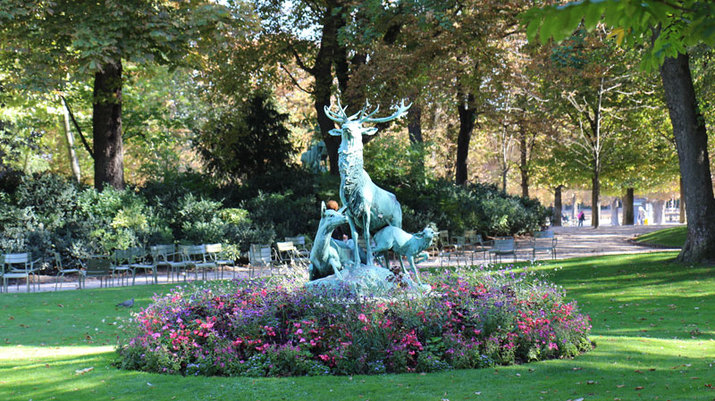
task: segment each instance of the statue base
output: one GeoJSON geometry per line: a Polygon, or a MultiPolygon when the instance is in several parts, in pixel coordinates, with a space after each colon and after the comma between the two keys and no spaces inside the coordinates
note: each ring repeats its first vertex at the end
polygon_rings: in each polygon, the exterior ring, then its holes
{"type": "Polygon", "coordinates": [[[345,292],[354,294],[360,296],[392,296],[399,292],[403,292],[407,295],[416,296],[421,296],[427,293],[432,289],[428,284],[419,284],[411,279],[408,275],[403,276],[399,279],[390,271],[380,266],[370,266],[363,264],[358,268],[353,267],[345,269],[340,272],[342,277],[338,277],[334,274],[329,276],[306,283],[307,288],[319,289],[326,292],[339,294],[345,292]]]}

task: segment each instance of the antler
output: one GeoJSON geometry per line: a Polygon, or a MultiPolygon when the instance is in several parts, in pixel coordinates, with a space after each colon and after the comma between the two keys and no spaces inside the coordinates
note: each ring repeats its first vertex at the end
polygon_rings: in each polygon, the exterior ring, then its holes
{"type": "Polygon", "coordinates": [[[331,110],[332,106],[328,107],[329,106],[324,106],[324,111],[327,117],[336,122],[340,124],[344,123],[350,119],[346,114],[347,107],[342,107],[341,105],[339,95],[337,98],[337,107],[339,111],[336,113],[331,110]]]}
{"type": "MultiPolygon", "coordinates": [[[[379,110],[379,106],[372,112],[363,116],[360,120],[361,122],[382,123],[390,121],[402,117],[411,106],[413,104],[405,105],[405,100],[402,100],[396,111],[391,115],[386,117],[378,118],[372,118],[379,110]]],[[[366,109],[368,105],[367,103],[365,109],[366,109]]]]}

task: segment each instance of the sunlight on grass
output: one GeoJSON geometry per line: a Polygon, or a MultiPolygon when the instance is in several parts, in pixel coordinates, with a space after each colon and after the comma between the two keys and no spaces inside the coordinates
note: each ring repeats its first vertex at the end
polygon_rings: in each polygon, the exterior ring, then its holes
{"type": "Polygon", "coordinates": [[[680,226],[676,227],[668,228],[641,235],[636,238],[636,241],[640,243],[659,246],[677,248],[681,248],[685,242],[687,235],[687,226],[680,226]]]}
{"type": "Polygon", "coordinates": [[[13,346],[0,347],[0,361],[25,360],[31,360],[35,358],[65,357],[78,356],[84,356],[110,352],[114,351],[114,346],[101,346],[91,347],[87,346],[69,347],[35,347],[13,346]]]}

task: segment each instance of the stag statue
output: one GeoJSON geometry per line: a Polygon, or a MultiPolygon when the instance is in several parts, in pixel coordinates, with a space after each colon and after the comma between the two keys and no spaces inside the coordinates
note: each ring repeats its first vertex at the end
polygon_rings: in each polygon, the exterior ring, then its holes
{"type": "MultiPolygon", "coordinates": [[[[340,125],[340,129],[331,129],[330,134],[334,136],[341,136],[341,143],[338,150],[338,165],[341,178],[340,191],[340,197],[343,204],[347,209],[348,222],[356,245],[358,237],[357,228],[361,228],[364,233],[368,266],[373,266],[373,256],[370,243],[371,231],[376,231],[388,225],[401,228],[402,224],[402,213],[400,205],[395,195],[375,185],[363,167],[363,150],[362,135],[375,135],[377,128],[363,127],[364,123],[384,123],[398,118],[404,115],[411,105],[405,105],[404,100],[395,112],[388,117],[378,118],[372,118],[379,111],[379,107],[368,114],[368,103],[357,113],[351,116],[347,116],[346,107],[342,107],[338,98],[337,111],[333,112],[330,107],[324,107],[325,115],[340,125]]],[[[359,252],[354,252],[355,266],[360,266],[359,252]]]]}

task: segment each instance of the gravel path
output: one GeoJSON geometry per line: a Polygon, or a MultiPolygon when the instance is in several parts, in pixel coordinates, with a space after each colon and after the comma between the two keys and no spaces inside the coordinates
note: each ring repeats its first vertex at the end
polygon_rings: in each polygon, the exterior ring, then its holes
{"type": "Polygon", "coordinates": [[[633,244],[630,240],[639,235],[667,228],[674,227],[674,225],[643,225],[639,226],[603,226],[595,229],[590,227],[555,227],[554,232],[558,239],[557,258],[567,258],[585,256],[632,253],[644,253],[671,250],[679,250],[679,248],[654,248],[633,244]]]}
{"type": "MultiPolygon", "coordinates": [[[[633,244],[630,240],[639,235],[664,228],[673,227],[673,225],[661,226],[648,225],[650,226],[604,226],[596,229],[589,227],[555,227],[554,231],[558,240],[557,247],[557,259],[567,258],[613,254],[656,252],[675,249],[652,248],[633,244]]],[[[517,260],[527,260],[531,258],[531,251],[528,247],[528,239],[516,241],[522,250],[518,252],[517,260]]],[[[55,277],[41,276],[40,280],[39,291],[55,291],[55,277]]],[[[437,258],[420,264],[421,267],[436,266],[453,263],[456,261],[437,258]]],[[[225,274],[224,278],[247,276],[250,272],[246,269],[240,267],[225,274]]],[[[68,290],[77,289],[77,281],[71,281],[71,276],[62,286],[61,290],[68,290]]],[[[8,293],[25,292],[26,288],[23,281],[19,286],[9,285],[8,293]]],[[[86,288],[98,288],[100,283],[95,279],[87,279],[86,288]]],[[[144,275],[138,275],[136,279],[136,285],[145,285],[147,281],[144,275]]],[[[484,263],[483,254],[476,254],[473,263],[484,263]]],[[[159,283],[164,284],[168,282],[166,275],[159,274],[159,283]]],[[[210,271],[207,278],[212,279],[220,278],[214,273],[210,271]]],[[[511,261],[507,256],[504,261],[511,261]]],[[[33,284],[32,291],[37,290],[33,284]]]]}

